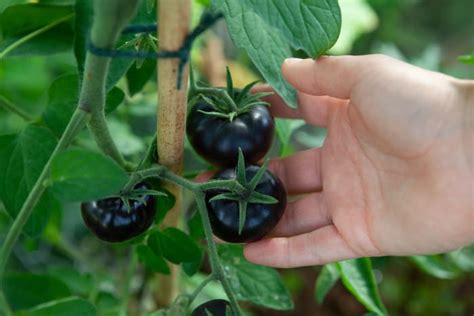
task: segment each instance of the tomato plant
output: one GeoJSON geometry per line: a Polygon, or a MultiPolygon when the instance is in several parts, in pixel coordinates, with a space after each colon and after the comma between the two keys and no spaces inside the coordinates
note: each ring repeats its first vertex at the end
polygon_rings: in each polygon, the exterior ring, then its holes
{"type": "MultiPolygon", "coordinates": [[[[274,0],[158,0],[63,0],[31,1],[1,0],[0,5],[0,294],[0,315],[79,315],[84,316],[107,315],[261,315],[266,308],[289,312],[295,307],[291,293],[296,287],[287,274],[248,262],[244,257],[241,245],[216,244],[214,235],[228,242],[243,243],[265,238],[283,216],[289,198],[282,182],[267,169],[268,159],[294,152],[292,136],[309,131],[299,122],[273,118],[264,99],[268,94],[251,92],[257,81],[267,81],[290,107],[297,107],[297,93],[282,77],[280,65],[289,56],[319,57],[334,45],[341,30],[341,14],[338,1],[274,0]],[[193,182],[193,177],[211,169],[216,176],[205,182],[193,182]],[[222,45],[220,54],[211,48],[206,56],[204,47],[212,41],[217,36],[222,45]],[[246,60],[247,66],[232,63],[230,55],[246,60]],[[198,84],[194,76],[208,84],[198,84]],[[224,56],[230,46],[233,54],[224,56]],[[196,204],[197,210],[187,208],[196,204]]],[[[386,314],[370,259],[363,258],[326,265],[316,281],[318,303],[339,280],[370,313],[386,314]]],[[[463,250],[449,255],[411,258],[423,269],[442,278],[453,278],[472,268],[470,251],[463,250]]],[[[319,143],[324,139],[324,130],[316,132],[319,143]]]]}

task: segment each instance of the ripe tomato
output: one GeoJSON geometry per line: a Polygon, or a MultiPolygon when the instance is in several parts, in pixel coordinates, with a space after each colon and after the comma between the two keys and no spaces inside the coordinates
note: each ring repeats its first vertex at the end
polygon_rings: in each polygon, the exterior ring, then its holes
{"type": "MultiPolygon", "coordinates": [[[[239,234],[239,202],[232,200],[217,200],[210,202],[209,200],[219,194],[224,192],[220,190],[214,190],[206,192],[206,202],[213,231],[216,236],[225,241],[235,243],[244,243],[259,240],[269,233],[276,225],[282,216],[286,207],[287,199],[286,191],[281,181],[269,171],[267,169],[255,189],[256,192],[273,197],[279,201],[273,204],[248,203],[245,222],[241,234],[239,234]]],[[[234,168],[230,168],[217,173],[213,179],[231,179],[236,178],[236,172],[234,168]]],[[[245,168],[247,179],[251,179],[259,170],[259,166],[251,165],[245,168]]]]}
{"type": "Polygon", "coordinates": [[[225,316],[232,315],[230,303],[228,301],[220,299],[215,299],[202,304],[199,306],[192,312],[191,316],[225,316]]]}
{"type": "Polygon", "coordinates": [[[187,118],[187,136],[192,146],[198,154],[210,163],[217,166],[226,167],[236,166],[238,156],[238,151],[240,147],[248,164],[256,163],[263,158],[270,148],[272,144],[274,135],[274,120],[267,107],[262,105],[255,106],[246,112],[240,114],[232,119],[210,115],[202,112],[212,112],[216,110],[206,102],[201,100],[194,105],[190,111],[187,118]]]}
{"type": "MultiPolygon", "coordinates": [[[[130,208],[129,210],[120,197],[113,197],[81,203],[81,211],[83,219],[87,227],[100,239],[109,242],[120,242],[128,240],[143,233],[151,226],[154,221],[156,210],[156,197],[151,195],[144,195],[141,200],[133,199],[129,199],[130,208]]],[[[135,189],[150,189],[147,185],[143,183],[136,186],[135,189]]]]}

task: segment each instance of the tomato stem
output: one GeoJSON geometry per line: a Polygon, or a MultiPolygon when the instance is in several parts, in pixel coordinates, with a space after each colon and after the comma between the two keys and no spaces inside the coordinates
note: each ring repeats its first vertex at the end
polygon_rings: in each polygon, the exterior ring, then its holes
{"type": "Polygon", "coordinates": [[[212,272],[217,280],[219,280],[230,301],[235,316],[239,316],[242,314],[235,294],[226,276],[217,251],[217,247],[213,237],[212,227],[211,226],[205,201],[205,194],[202,192],[196,192],[195,195],[196,201],[202,220],[205,234],[208,246],[209,259],[212,270],[212,272]]]}
{"type": "Polygon", "coordinates": [[[0,106],[4,108],[6,110],[17,115],[25,120],[25,121],[30,122],[34,120],[34,118],[24,111],[17,106],[12,102],[6,98],[4,96],[0,95],[0,106]]]}

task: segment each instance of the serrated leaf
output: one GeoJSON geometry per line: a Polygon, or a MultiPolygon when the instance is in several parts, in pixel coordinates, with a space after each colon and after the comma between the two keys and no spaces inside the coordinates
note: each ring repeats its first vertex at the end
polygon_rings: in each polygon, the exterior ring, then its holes
{"type": "Polygon", "coordinates": [[[459,269],[458,269],[447,261],[440,255],[434,255],[430,256],[413,256],[409,258],[423,271],[435,277],[442,279],[452,279],[457,277],[460,273],[459,269]]]}
{"type": "Polygon", "coordinates": [[[49,301],[66,297],[71,295],[69,288],[61,281],[53,277],[44,275],[39,275],[28,273],[12,273],[6,275],[3,280],[2,286],[7,300],[14,311],[30,308],[49,301]]]}
{"type": "Polygon", "coordinates": [[[164,259],[160,256],[156,255],[154,251],[149,247],[145,245],[140,245],[136,247],[136,252],[140,262],[143,263],[146,268],[151,271],[158,273],[166,274],[170,274],[170,269],[168,265],[164,259]]]}
{"type": "MultiPolygon", "coordinates": [[[[11,217],[15,219],[28,195],[53,151],[56,145],[56,140],[53,134],[45,128],[33,125],[28,125],[20,134],[14,135],[6,135],[0,136],[0,198],[3,202],[6,210],[11,217]]],[[[55,204],[55,199],[49,192],[45,192],[35,207],[30,218],[23,229],[26,234],[33,238],[40,235],[47,223],[51,209],[55,204]]]]}
{"type": "Polygon", "coordinates": [[[291,56],[293,49],[302,50],[309,56],[316,57],[321,55],[335,43],[339,35],[341,24],[341,15],[337,0],[318,1],[314,0],[295,0],[291,1],[283,0],[244,0],[240,1],[228,0],[213,0],[212,5],[215,10],[223,12],[232,38],[236,46],[245,50],[265,79],[288,104],[293,107],[297,106],[296,92],[283,78],[280,68],[284,59],[291,56]]]}
{"type": "Polygon", "coordinates": [[[176,264],[199,261],[201,258],[201,250],[191,238],[191,237],[177,228],[170,227],[160,232],[156,232],[150,235],[148,239],[148,245],[155,253],[161,255],[169,261],[176,264]]]}
{"type": "Polygon", "coordinates": [[[232,288],[235,292],[238,300],[249,301],[258,305],[277,310],[291,310],[294,306],[290,293],[285,287],[278,272],[272,268],[256,265],[248,262],[243,256],[242,247],[230,245],[220,245],[219,250],[220,255],[224,268],[224,272],[229,281],[232,288]]]}
{"type": "Polygon", "coordinates": [[[51,190],[56,196],[62,200],[73,201],[85,201],[97,199],[116,194],[124,187],[129,178],[126,172],[115,162],[110,158],[98,153],[80,149],[70,149],[57,155],[53,161],[51,167],[51,190]]]}
{"type": "Polygon", "coordinates": [[[86,300],[79,298],[73,297],[53,301],[42,304],[26,311],[20,312],[14,316],[51,316],[53,315],[58,316],[62,315],[73,316],[93,316],[97,315],[96,309],[91,303],[86,300]]]}
{"type": "Polygon", "coordinates": [[[316,301],[320,304],[322,304],[324,299],[327,294],[333,287],[339,279],[340,275],[338,270],[335,264],[326,264],[322,269],[316,281],[315,291],[315,295],[316,301]]]}
{"type": "Polygon", "coordinates": [[[379,293],[377,284],[374,276],[370,259],[365,258],[356,259],[343,261],[336,264],[338,268],[343,284],[354,296],[361,303],[370,311],[378,314],[379,315],[387,315],[386,309],[381,300],[379,293]]]}

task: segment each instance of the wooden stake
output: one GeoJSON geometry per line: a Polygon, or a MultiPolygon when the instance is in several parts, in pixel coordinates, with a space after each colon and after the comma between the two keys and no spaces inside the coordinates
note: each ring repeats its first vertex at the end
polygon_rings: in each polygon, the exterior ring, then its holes
{"type": "MultiPolygon", "coordinates": [[[[157,145],[160,164],[166,166],[179,175],[182,171],[184,144],[185,122],[187,109],[187,89],[188,67],[184,71],[181,89],[177,91],[177,79],[179,60],[175,59],[159,59],[157,64],[158,70],[158,97],[157,128],[157,145]]],[[[160,0],[157,12],[159,48],[160,51],[173,51],[180,48],[189,30],[191,15],[191,0],[160,0]]],[[[156,296],[157,303],[162,306],[168,306],[178,294],[178,281],[179,273],[178,266],[173,265],[170,276],[160,276],[158,280],[156,296]]],[[[173,185],[164,186],[176,197],[176,204],[166,217],[162,225],[166,227],[178,225],[182,206],[182,193],[180,187],[173,185]]]]}

